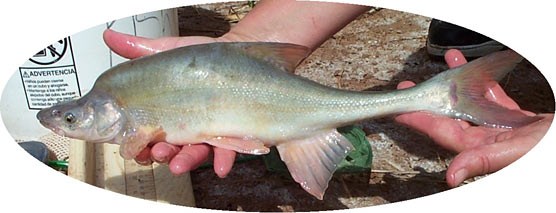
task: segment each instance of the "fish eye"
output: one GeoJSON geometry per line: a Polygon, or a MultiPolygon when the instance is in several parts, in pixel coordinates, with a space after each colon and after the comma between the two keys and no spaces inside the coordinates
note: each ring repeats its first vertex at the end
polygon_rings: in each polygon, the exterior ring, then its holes
{"type": "Polygon", "coordinates": [[[66,122],[71,124],[75,123],[77,119],[76,119],[74,114],[70,113],[66,113],[64,116],[64,118],[66,122]]]}

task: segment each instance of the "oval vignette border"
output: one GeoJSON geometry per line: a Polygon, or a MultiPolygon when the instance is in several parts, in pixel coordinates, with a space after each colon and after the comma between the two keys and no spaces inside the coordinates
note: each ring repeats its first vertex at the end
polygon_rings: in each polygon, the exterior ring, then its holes
{"type": "MultiPolygon", "coordinates": [[[[62,208],[68,210],[121,210],[141,212],[151,212],[153,207],[159,210],[185,210],[196,211],[200,210],[155,203],[107,192],[76,181],[71,181],[46,167],[42,167],[15,144],[9,144],[13,140],[2,123],[0,129],[3,142],[0,146],[8,154],[3,158],[10,163],[3,168],[7,174],[0,178],[0,186],[6,189],[3,194],[11,197],[1,209],[15,208],[29,210],[57,209],[62,208]],[[70,196],[77,193],[84,196],[70,196]]],[[[385,205],[354,210],[361,213],[369,208],[390,212],[405,210],[431,210],[431,207],[437,210],[454,208],[458,212],[478,210],[512,210],[536,208],[545,209],[550,205],[549,197],[530,196],[542,190],[554,190],[556,184],[537,179],[541,175],[550,177],[553,171],[546,172],[546,162],[555,162],[555,157],[550,151],[554,150],[554,143],[546,143],[554,140],[554,128],[551,128],[541,142],[521,159],[499,172],[481,181],[459,188],[421,198],[385,205]],[[461,205],[460,198],[473,205],[461,205]]],[[[550,61],[548,57],[542,57],[541,53],[555,47],[553,42],[544,44],[542,38],[549,38],[549,32],[538,27],[547,27],[549,20],[556,20],[555,16],[547,5],[529,6],[513,2],[505,4],[502,12],[500,3],[480,1],[472,2],[468,1],[457,11],[449,10],[449,6],[436,2],[425,1],[416,6],[416,2],[404,1],[333,1],[372,5],[430,17],[432,16],[464,26],[485,34],[515,49],[539,69],[552,86],[554,83],[554,74],[548,72],[555,67],[549,65],[550,61]],[[513,21],[507,26],[491,26],[498,21],[507,19],[513,21]],[[511,27],[525,28],[519,34],[503,33],[510,31],[511,27]],[[489,17],[494,23],[479,24],[481,18],[489,17]],[[528,23],[534,23],[529,26],[524,26],[528,23]],[[537,27],[536,31],[531,27],[537,27]]],[[[1,80],[2,91],[9,77],[27,58],[50,42],[107,21],[136,14],[172,7],[222,1],[142,1],[138,6],[136,1],[100,1],[81,3],[54,0],[43,3],[36,1],[20,1],[12,2],[1,10],[9,10],[13,7],[26,10],[6,11],[1,18],[12,20],[22,19],[25,24],[48,17],[49,11],[57,11],[59,5],[66,5],[64,10],[72,10],[71,15],[83,13],[84,15],[66,19],[67,25],[52,27],[51,31],[44,31],[44,37],[21,45],[27,39],[31,39],[37,35],[24,30],[21,36],[6,35],[6,39],[16,39],[4,48],[10,50],[21,50],[13,53],[2,53],[4,71],[1,80]],[[28,4],[38,4],[37,8],[28,10],[28,4]],[[104,11],[96,17],[93,11],[104,11]]],[[[9,24],[5,27],[17,29],[16,24],[9,24]]],[[[63,16],[54,14],[54,19],[63,16]]]]}

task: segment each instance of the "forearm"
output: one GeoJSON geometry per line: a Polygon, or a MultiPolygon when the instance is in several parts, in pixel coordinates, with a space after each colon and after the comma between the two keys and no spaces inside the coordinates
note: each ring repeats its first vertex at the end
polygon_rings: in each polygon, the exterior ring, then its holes
{"type": "Polygon", "coordinates": [[[285,0],[265,0],[258,3],[236,26],[231,29],[229,36],[247,36],[249,40],[294,43],[306,46],[314,50],[334,34],[340,30],[360,15],[370,8],[365,6],[347,4],[316,2],[285,0]]]}

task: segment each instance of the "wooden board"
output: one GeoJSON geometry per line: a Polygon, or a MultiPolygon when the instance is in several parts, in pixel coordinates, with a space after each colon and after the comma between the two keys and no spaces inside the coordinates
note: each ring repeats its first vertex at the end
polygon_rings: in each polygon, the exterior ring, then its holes
{"type": "Polygon", "coordinates": [[[178,176],[172,175],[166,165],[154,163],[148,166],[143,166],[138,164],[132,160],[125,160],[119,156],[119,146],[111,144],[93,144],[77,140],[73,140],[70,144],[69,164],[68,173],[69,176],[104,189],[123,194],[149,200],[177,205],[188,206],[195,206],[195,202],[189,173],[178,176]]]}

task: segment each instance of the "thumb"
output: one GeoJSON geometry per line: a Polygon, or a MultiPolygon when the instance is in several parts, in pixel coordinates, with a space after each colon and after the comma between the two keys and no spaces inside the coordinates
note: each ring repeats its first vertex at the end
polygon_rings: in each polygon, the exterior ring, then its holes
{"type": "Polygon", "coordinates": [[[513,162],[525,154],[528,150],[514,141],[509,141],[511,142],[489,144],[484,146],[480,146],[470,150],[466,150],[457,155],[450,164],[446,174],[446,179],[449,186],[454,187],[462,183],[465,179],[494,172],[499,170],[513,162]]]}
{"type": "Polygon", "coordinates": [[[218,41],[218,38],[214,38],[201,36],[175,37],[165,37],[153,39],[130,35],[117,32],[107,28],[103,34],[103,39],[109,48],[121,56],[130,59],[152,54],[182,46],[214,42],[218,41]]]}
{"type": "Polygon", "coordinates": [[[123,57],[131,59],[146,55],[149,55],[160,51],[161,47],[157,44],[156,40],[144,38],[116,32],[110,29],[106,29],[103,34],[103,38],[105,42],[110,49],[118,54],[123,57]]]}

